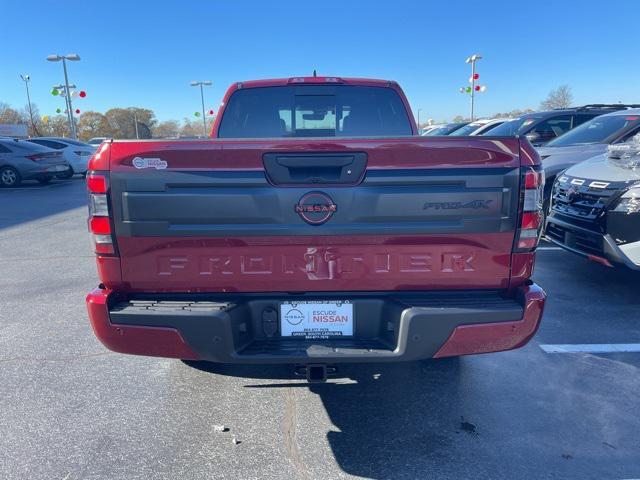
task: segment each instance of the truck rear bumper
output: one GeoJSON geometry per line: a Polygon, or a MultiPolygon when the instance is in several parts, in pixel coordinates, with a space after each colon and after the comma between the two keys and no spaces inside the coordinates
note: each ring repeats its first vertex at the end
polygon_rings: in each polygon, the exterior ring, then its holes
{"type": "Polygon", "coordinates": [[[541,320],[546,294],[538,285],[522,285],[508,298],[496,291],[422,292],[351,293],[309,294],[301,296],[306,300],[346,298],[353,302],[356,322],[354,336],[331,340],[308,340],[279,336],[277,330],[265,327],[265,310],[273,312],[282,300],[291,300],[291,296],[268,294],[226,295],[185,295],[151,294],[130,295],[99,288],[90,293],[86,300],[91,323],[96,335],[107,348],[122,353],[230,363],[260,364],[287,363],[344,363],[405,361],[510,350],[525,345],[536,332],[541,320]]]}

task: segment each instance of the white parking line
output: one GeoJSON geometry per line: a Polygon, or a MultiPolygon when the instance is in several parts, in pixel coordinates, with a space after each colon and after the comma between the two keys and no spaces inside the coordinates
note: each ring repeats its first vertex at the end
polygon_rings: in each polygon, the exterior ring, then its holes
{"type": "Polygon", "coordinates": [[[627,353],[640,352],[640,343],[633,344],[544,344],[538,345],[545,353],[627,353]]]}

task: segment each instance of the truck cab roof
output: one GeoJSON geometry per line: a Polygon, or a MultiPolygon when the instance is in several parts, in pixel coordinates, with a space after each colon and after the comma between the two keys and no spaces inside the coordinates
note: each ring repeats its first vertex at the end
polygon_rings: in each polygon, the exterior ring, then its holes
{"type": "Polygon", "coordinates": [[[397,82],[388,80],[365,78],[350,78],[330,76],[313,76],[307,77],[301,76],[296,77],[269,79],[251,80],[239,82],[232,85],[230,89],[241,88],[247,88],[281,86],[300,84],[337,84],[350,85],[371,86],[388,87],[393,85],[398,86],[397,82]]]}

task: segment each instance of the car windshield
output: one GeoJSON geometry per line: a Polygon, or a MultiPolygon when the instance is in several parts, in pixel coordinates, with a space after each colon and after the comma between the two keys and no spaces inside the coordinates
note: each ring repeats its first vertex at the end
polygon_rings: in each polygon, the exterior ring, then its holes
{"type": "Polygon", "coordinates": [[[220,138],[322,137],[343,136],[412,136],[412,129],[406,109],[399,95],[393,88],[338,85],[315,86],[288,86],[251,88],[238,90],[233,93],[223,114],[218,134],[220,138]]]}
{"type": "Polygon", "coordinates": [[[454,136],[465,136],[469,135],[479,128],[481,128],[483,124],[479,123],[470,123],[454,131],[449,135],[454,136]]]}
{"type": "MultiPolygon", "coordinates": [[[[525,131],[541,117],[525,117],[521,118],[518,118],[504,123],[490,130],[490,136],[513,136],[525,133],[525,131]]],[[[483,135],[489,133],[484,131],[483,135]]]]}
{"type": "Polygon", "coordinates": [[[602,143],[617,132],[621,131],[632,125],[636,125],[640,123],[640,115],[631,115],[617,114],[597,117],[581,125],[552,141],[547,144],[548,147],[562,147],[574,145],[584,145],[589,144],[602,143]]]}

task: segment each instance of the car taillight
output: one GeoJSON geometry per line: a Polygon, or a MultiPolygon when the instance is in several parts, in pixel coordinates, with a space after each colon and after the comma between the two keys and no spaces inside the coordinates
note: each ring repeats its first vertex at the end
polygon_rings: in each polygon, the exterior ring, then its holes
{"type": "Polygon", "coordinates": [[[108,175],[106,172],[98,172],[92,171],[87,176],[87,185],[89,193],[89,217],[88,224],[94,245],[95,254],[114,254],[115,251],[109,214],[108,192],[109,188],[108,175]]]}
{"type": "Polygon", "coordinates": [[[542,204],[545,179],[544,172],[538,168],[534,167],[527,167],[522,169],[522,178],[521,183],[524,188],[521,194],[521,210],[519,227],[516,234],[516,251],[520,252],[531,251],[537,247],[543,225],[542,204]]]}

